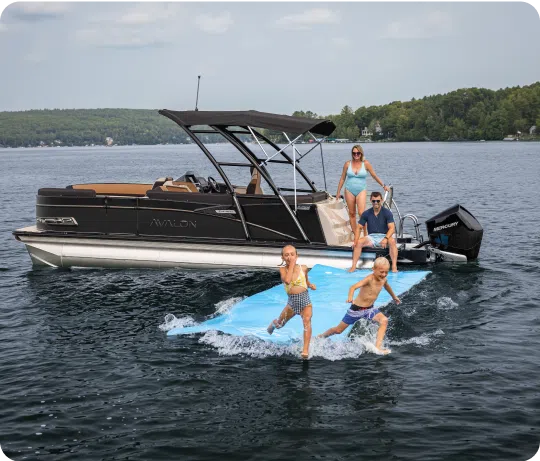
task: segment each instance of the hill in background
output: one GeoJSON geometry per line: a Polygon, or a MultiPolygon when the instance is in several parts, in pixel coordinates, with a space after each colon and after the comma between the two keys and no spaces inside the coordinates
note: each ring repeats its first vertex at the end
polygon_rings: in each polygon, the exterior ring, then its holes
{"type": "MultiPolygon", "coordinates": [[[[421,99],[404,102],[398,101],[379,106],[361,107],[355,110],[345,105],[340,114],[322,116],[310,111],[297,111],[292,115],[332,119],[337,127],[332,137],[353,140],[390,141],[416,141],[501,140],[510,134],[523,139],[536,139],[540,130],[540,81],[528,86],[501,89],[496,91],[478,88],[461,89],[442,95],[427,96],[421,99]]],[[[105,145],[109,144],[126,145],[180,144],[190,142],[184,131],[169,119],[158,114],[157,110],[120,109],[55,109],[14,112],[0,112],[0,147],[105,145]]],[[[204,136],[206,141],[216,141],[212,136],[204,136]]]]}

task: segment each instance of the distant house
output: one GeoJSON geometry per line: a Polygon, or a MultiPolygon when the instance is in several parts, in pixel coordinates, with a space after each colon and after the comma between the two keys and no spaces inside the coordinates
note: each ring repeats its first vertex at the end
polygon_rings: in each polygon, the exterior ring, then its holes
{"type": "Polygon", "coordinates": [[[379,123],[379,121],[377,121],[375,125],[375,132],[378,133],[378,134],[382,132],[382,129],[379,123]]]}
{"type": "Polygon", "coordinates": [[[532,135],[536,133],[536,131],[537,127],[535,126],[531,126],[529,130],[529,134],[532,135]]]}
{"type": "Polygon", "coordinates": [[[111,137],[106,137],[105,142],[107,146],[112,146],[113,142],[113,138],[111,137]]]}
{"type": "Polygon", "coordinates": [[[368,127],[364,127],[361,131],[362,136],[372,136],[373,134],[373,133],[369,131],[368,127]]]}

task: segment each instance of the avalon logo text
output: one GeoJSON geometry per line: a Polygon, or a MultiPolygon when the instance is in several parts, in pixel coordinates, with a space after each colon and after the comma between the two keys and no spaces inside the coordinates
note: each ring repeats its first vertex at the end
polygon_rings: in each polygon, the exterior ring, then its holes
{"type": "Polygon", "coordinates": [[[153,226],[161,228],[190,228],[188,227],[196,228],[196,221],[180,220],[179,221],[175,220],[170,220],[166,219],[162,220],[154,218],[150,224],[151,228],[153,226]]]}

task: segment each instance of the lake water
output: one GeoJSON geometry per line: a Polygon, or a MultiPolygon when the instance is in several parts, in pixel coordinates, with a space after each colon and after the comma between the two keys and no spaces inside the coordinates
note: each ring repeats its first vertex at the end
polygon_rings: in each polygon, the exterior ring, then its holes
{"type": "MultiPolygon", "coordinates": [[[[270,270],[230,270],[216,271],[172,270],[33,269],[23,245],[12,238],[11,231],[35,222],[35,194],[39,187],[60,187],[79,182],[132,181],[152,182],[160,176],[180,176],[187,169],[207,168],[195,146],[171,146],[0,150],[0,180],[4,197],[0,205],[0,446],[12,460],[291,460],[528,460],[538,451],[540,422],[540,287],[539,177],[540,143],[394,143],[365,145],[366,155],[383,181],[395,185],[395,199],[402,213],[415,213],[422,221],[458,202],[475,215],[485,230],[479,261],[464,265],[437,265],[428,279],[405,295],[401,306],[389,305],[384,311],[390,318],[387,340],[393,354],[381,357],[365,351],[358,337],[344,345],[315,345],[309,363],[299,361],[299,344],[280,347],[215,333],[186,337],[166,338],[165,315],[172,314],[181,322],[199,322],[230,308],[238,300],[279,283],[278,273],[270,270]]],[[[329,191],[335,193],[342,165],[349,157],[350,145],[325,145],[325,166],[329,191]]],[[[306,169],[319,186],[323,184],[318,151],[306,156],[306,169]]],[[[222,145],[213,147],[225,157],[231,152],[222,145]]],[[[362,329],[355,334],[371,337],[373,331],[362,329]]]]}

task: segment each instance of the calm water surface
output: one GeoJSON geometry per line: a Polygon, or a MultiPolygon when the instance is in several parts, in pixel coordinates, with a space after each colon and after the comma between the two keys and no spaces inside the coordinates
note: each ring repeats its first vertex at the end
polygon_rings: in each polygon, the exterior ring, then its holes
{"type": "MultiPolygon", "coordinates": [[[[198,322],[231,308],[236,301],[279,283],[277,272],[266,270],[203,271],[169,270],[33,269],[23,245],[13,239],[11,231],[35,222],[35,194],[39,187],[59,187],[78,182],[133,181],[152,182],[160,176],[180,176],[187,168],[214,173],[192,146],[177,146],[0,150],[0,181],[3,193],[0,210],[0,446],[11,459],[75,460],[296,460],[300,459],[357,460],[527,460],[538,450],[540,439],[540,321],[539,178],[540,143],[447,143],[365,144],[366,153],[380,178],[396,187],[395,198],[402,213],[413,212],[422,222],[455,203],[461,203],[477,217],[486,230],[478,263],[433,267],[430,277],[402,298],[404,304],[384,309],[390,320],[387,340],[394,353],[384,357],[365,352],[361,338],[374,332],[363,329],[347,344],[314,343],[310,363],[299,361],[299,344],[281,347],[215,333],[167,339],[165,315],[174,314],[177,323],[198,322]]],[[[351,145],[329,145],[324,149],[328,188],[334,194],[343,162],[348,158],[351,145]]],[[[302,163],[318,185],[323,185],[319,153],[312,153],[302,163]]],[[[232,154],[224,145],[214,148],[225,157],[232,154]]],[[[289,173],[278,173],[279,179],[290,183],[289,173]]]]}

